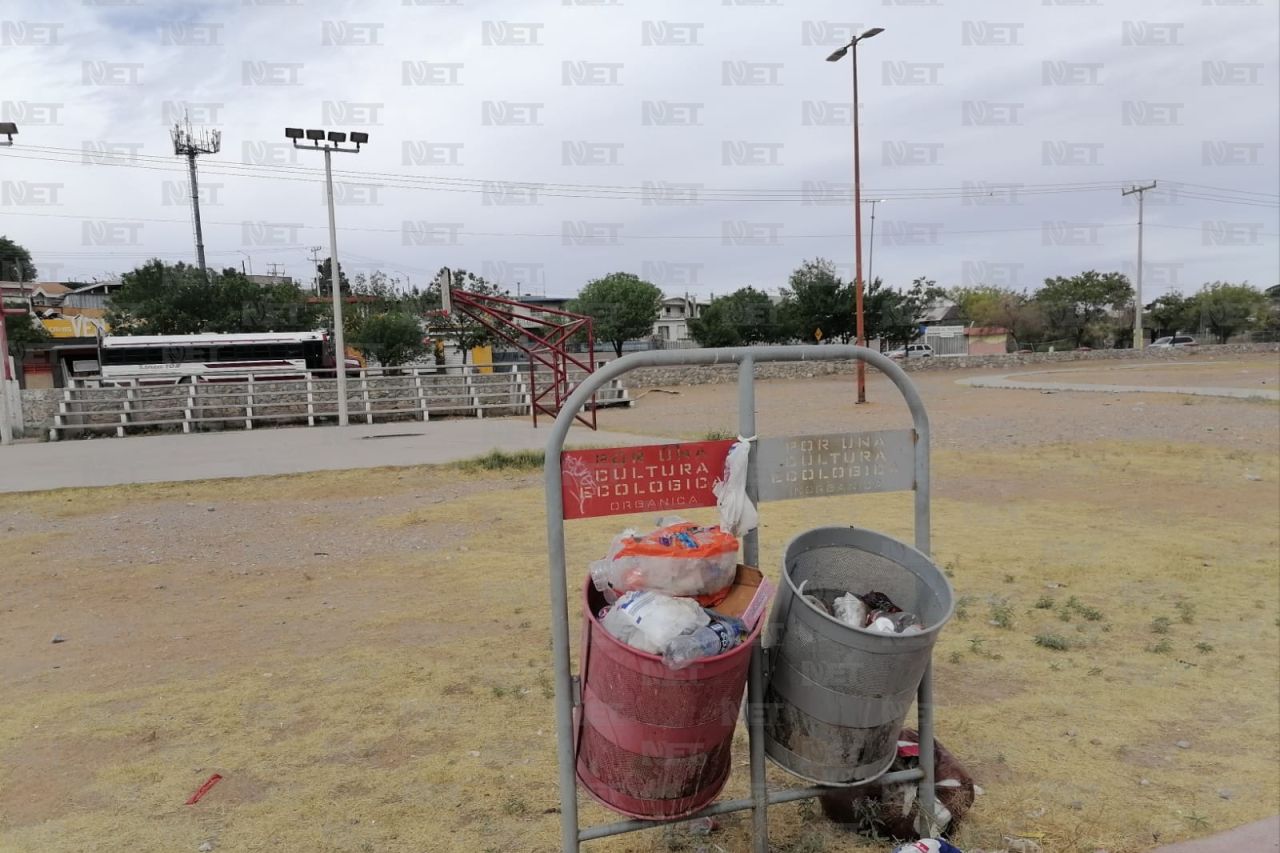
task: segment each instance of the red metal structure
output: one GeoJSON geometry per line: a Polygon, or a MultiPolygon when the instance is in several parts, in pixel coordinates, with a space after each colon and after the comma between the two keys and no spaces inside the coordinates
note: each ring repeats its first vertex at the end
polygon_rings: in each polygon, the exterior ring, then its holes
{"type": "MultiPolygon", "coordinates": [[[[479,324],[496,336],[526,353],[530,364],[530,397],[533,420],[536,428],[539,414],[555,418],[578,383],[571,382],[570,371],[575,368],[589,376],[595,368],[593,322],[591,317],[559,309],[532,305],[505,297],[475,293],[453,288],[446,283],[442,288],[443,314],[460,314],[479,324]],[[570,342],[582,333],[586,336],[586,354],[575,354],[569,348],[570,342]],[[539,387],[539,366],[551,371],[550,381],[539,387]]],[[[584,411],[573,414],[577,421],[596,430],[596,398],[594,393],[584,411]]]]}

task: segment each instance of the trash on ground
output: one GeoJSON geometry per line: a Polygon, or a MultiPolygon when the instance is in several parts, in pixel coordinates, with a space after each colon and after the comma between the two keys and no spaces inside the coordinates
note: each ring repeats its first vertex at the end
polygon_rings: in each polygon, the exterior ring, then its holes
{"type": "MultiPolygon", "coordinates": [[[[971,776],[953,755],[935,738],[935,800],[934,827],[925,826],[918,799],[919,783],[915,781],[884,784],[873,782],[861,787],[832,789],[820,796],[820,804],[827,818],[859,833],[902,841],[935,832],[953,832],[973,805],[977,788],[971,776]]],[[[905,727],[899,735],[896,756],[889,772],[914,769],[919,766],[918,733],[905,727]]],[[[910,851],[917,849],[907,845],[903,850],[910,851]]]]}
{"type": "Polygon", "coordinates": [[[962,853],[959,849],[944,839],[924,838],[895,848],[894,853],[962,853]]]}
{"type": "Polygon", "coordinates": [[[219,781],[223,778],[220,774],[214,773],[197,789],[185,803],[187,805],[193,805],[199,802],[209,791],[219,781]]]}

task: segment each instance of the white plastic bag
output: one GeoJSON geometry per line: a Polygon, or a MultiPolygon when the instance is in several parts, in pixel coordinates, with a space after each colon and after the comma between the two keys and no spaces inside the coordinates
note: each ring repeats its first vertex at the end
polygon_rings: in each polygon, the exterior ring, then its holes
{"type": "Polygon", "coordinates": [[[746,493],[750,450],[750,441],[739,439],[731,448],[727,457],[723,478],[713,482],[713,493],[716,494],[722,529],[736,536],[740,536],[758,526],[758,511],[746,493]]]}
{"type": "Polygon", "coordinates": [[[866,626],[869,614],[867,606],[854,593],[847,593],[833,600],[835,617],[842,622],[853,627],[862,628],[866,626]]]}
{"type": "Polygon", "coordinates": [[[659,654],[672,639],[710,623],[709,615],[693,600],[647,591],[633,591],[623,595],[604,617],[602,624],[613,636],[633,647],[649,653],[659,654]]]}

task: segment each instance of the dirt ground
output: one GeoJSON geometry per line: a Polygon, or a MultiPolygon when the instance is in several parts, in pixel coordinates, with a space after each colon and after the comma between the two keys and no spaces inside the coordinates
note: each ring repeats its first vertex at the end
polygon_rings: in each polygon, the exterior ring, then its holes
{"type": "Polygon", "coordinates": [[[1045,380],[1077,383],[1164,386],[1178,385],[1252,388],[1262,391],[1275,391],[1277,386],[1275,358],[1243,358],[1226,363],[1204,360],[1193,355],[1186,360],[1151,363],[1123,364],[1086,368],[1056,368],[1052,370],[1038,371],[1033,375],[1039,380],[1045,380]]]}
{"type": "MultiPolygon", "coordinates": [[[[542,494],[537,473],[469,473],[445,467],[341,472],[214,482],[61,491],[0,497],[0,847],[0,851],[196,851],[205,840],[226,851],[552,851],[558,839],[542,494]],[[183,803],[215,771],[224,777],[195,807],[183,803]]],[[[1280,813],[1280,405],[1253,400],[989,390],[957,386],[958,372],[915,374],[932,418],[935,443],[934,555],[951,577],[960,604],[936,651],[938,735],[986,789],[957,838],[961,849],[1010,849],[1009,839],[1034,839],[1046,851],[1138,851],[1280,813]]],[[[779,435],[906,425],[905,411],[874,376],[868,406],[854,407],[850,378],[760,382],[758,434],[779,435]]],[[[795,533],[818,524],[851,522],[909,539],[909,494],[769,503],[762,508],[762,565],[776,579],[782,545],[795,533]]],[[[732,385],[647,393],[633,410],[604,412],[602,428],[683,437],[737,432],[732,385]]],[[[834,829],[807,803],[771,809],[771,843],[780,851],[884,851],[888,847],[834,829]]],[[[742,814],[704,840],[675,829],[634,834],[586,846],[600,851],[749,850],[747,818],[742,814]]],[[[570,523],[570,582],[576,589],[615,531],[650,519],[621,517],[570,523]]],[[[1280,382],[1280,363],[1252,358],[1205,367],[1196,382],[1213,386],[1240,369],[1280,382]]],[[[740,726],[728,796],[746,791],[745,733],[740,726]]],[[[603,809],[584,804],[583,825],[615,819],[603,809]]],[[[770,769],[771,785],[795,784],[783,771],[770,769]]]]}

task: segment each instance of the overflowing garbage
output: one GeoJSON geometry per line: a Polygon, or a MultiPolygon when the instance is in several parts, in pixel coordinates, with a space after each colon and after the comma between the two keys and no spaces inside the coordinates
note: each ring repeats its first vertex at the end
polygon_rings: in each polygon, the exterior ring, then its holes
{"type": "Polygon", "coordinates": [[[629,529],[615,538],[606,557],[590,565],[592,583],[608,604],[596,614],[602,626],[615,638],[638,650],[660,656],[671,669],[681,669],[698,660],[722,654],[742,643],[763,615],[770,585],[753,569],[738,566],[738,539],[718,526],[705,527],[681,520],[660,519],[656,529],[644,534],[629,529]]]}
{"type": "Polygon", "coordinates": [[[735,579],[739,539],[717,526],[703,527],[686,521],[661,519],[657,529],[643,535],[628,529],[615,538],[606,557],[591,564],[590,572],[594,585],[611,604],[628,591],[652,591],[674,596],[696,596],[705,598],[703,604],[714,604],[716,596],[729,588],[735,579]]]}
{"type": "Polygon", "coordinates": [[[924,631],[922,620],[915,614],[904,611],[882,592],[873,591],[862,594],[850,592],[837,595],[829,607],[821,594],[804,592],[807,581],[800,586],[801,598],[814,608],[852,627],[881,633],[907,635],[924,631]]]}
{"type": "MultiPolygon", "coordinates": [[[[935,794],[931,821],[922,811],[919,796],[919,782],[914,780],[888,783],[875,782],[855,788],[832,788],[820,796],[821,810],[831,820],[857,832],[874,837],[903,840],[931,834],[953,833],[972,807],[977,794],[977,786],[968,771],[940,741],[934,740],[935,794]]],[[[919,768],[919,734],[912,728],[903,728],[898,736],[895,760],[889,770],[894,772],[919,768]]],[[[898,849],[910,853],[914,851],[955,850],[947,842],[924,838],[898,849]],[[931,843],[944,845],[940,847],[916,847],[912,845],[931,843]]]]}

